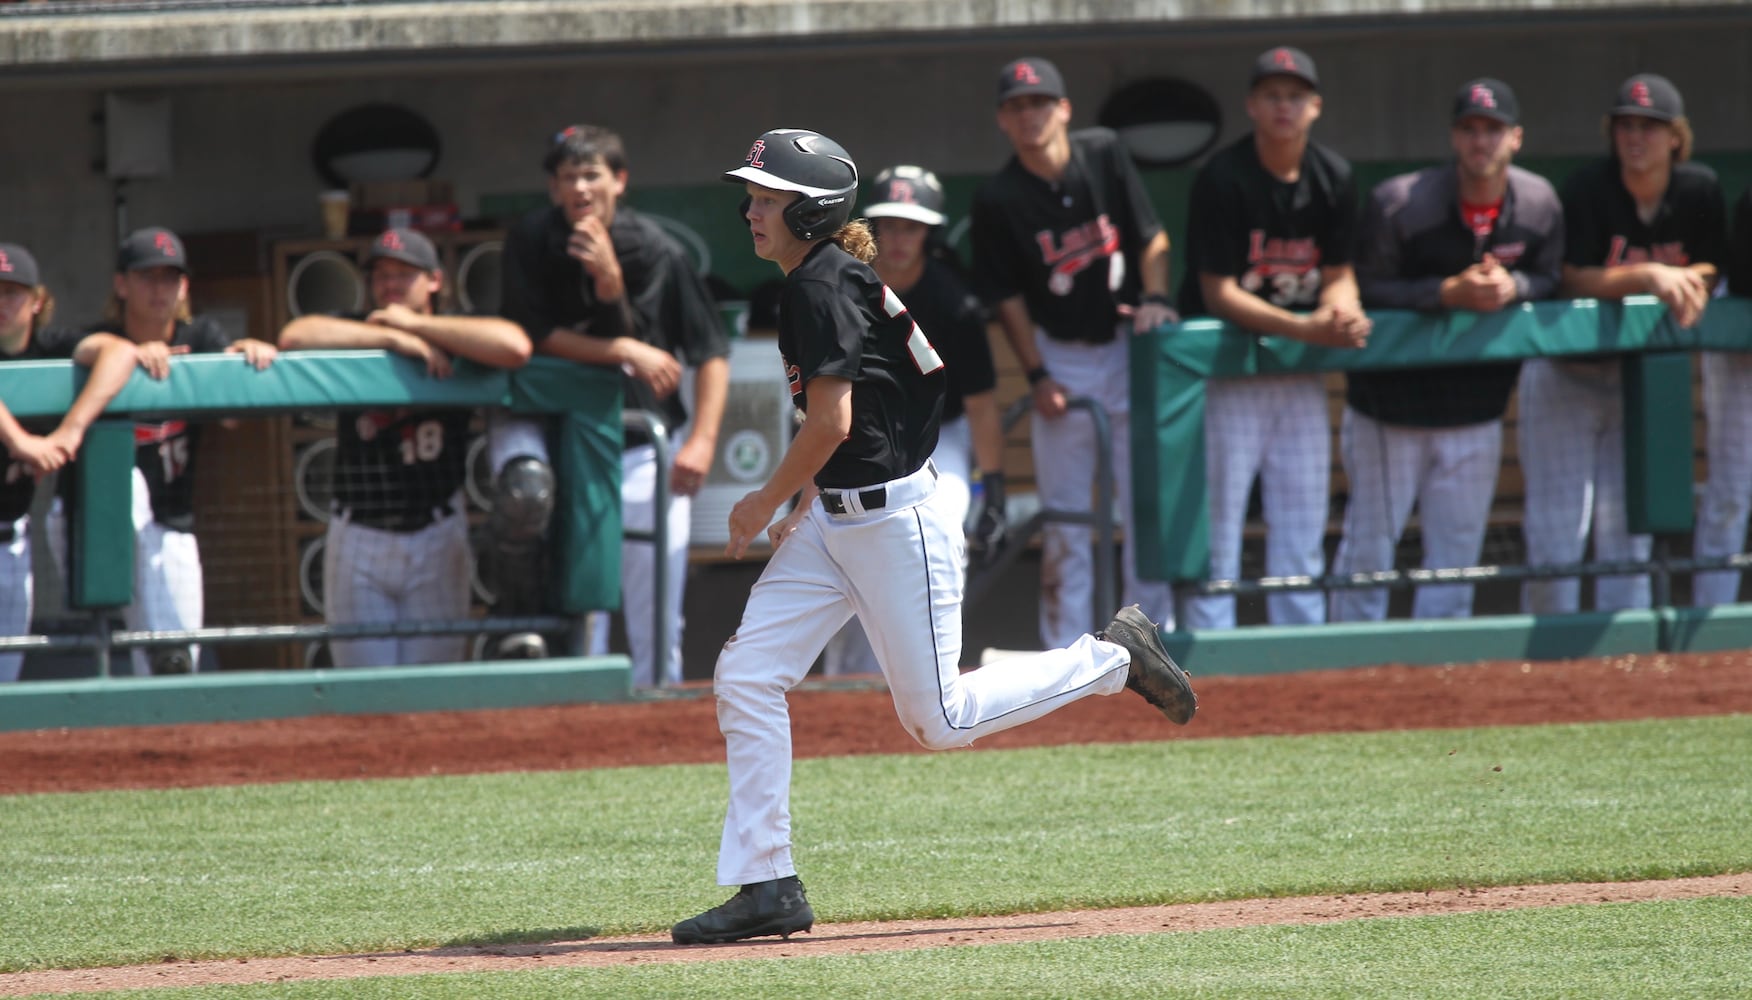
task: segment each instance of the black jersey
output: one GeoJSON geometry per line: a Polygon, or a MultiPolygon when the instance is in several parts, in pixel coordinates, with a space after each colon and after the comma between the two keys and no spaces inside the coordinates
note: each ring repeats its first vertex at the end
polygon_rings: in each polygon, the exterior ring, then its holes
{"type": "Polygon", "coordinates": [[[1212,157],[1197,173],[1191,192],[1185,246],[1186,271],[1178,295],[1179,312],[1189,317],[1208,313],[1199,278],[1201,274],[1235,278],[1241,288],[1282,309],[1310,309],[1319,305],[1321,267],[1348,265],[1352,260],[1356,233],[1357,193],[1351,166],[1344,158],[1311,140],[1305,148],[1296,181],[1286,183],[1268,172],[1260,161],[1252,132],[1212,157]]]}
{"type": "MultiPolygon", "coordinates": [[[[417,528],[429,523],[435,512],[443,512],[465,481],[471,410],[451,408],[397,408],[370,410],[344,410],[337,413],[336,451],[332,485],[333,497],[357,523],[376,527],[417,528]]],[[[353,313],[340,317],[362,322],[368,313],[353,313]]]]}
{"type": "Polygon", "coordinates": [[[1728,255],[1727,268],[1728,290],[1730,294],[1743,297],[1752,297],[1752,186],[1748,188],[1735,205],[1728,255]]]}
{"type": "MultiPolygon", "coordinates": [[[[0,475],[0,524],[10,524],[29,512],[34,498],[35,478],[33,471],[24,463],[5,456],[0,458],[5,470],[0,475]]],[[[45,345],[45,332],[37,332],[19,353],[11,355],[0,355],[0,363],[52,359],[67,356],[71,348],[62,348],[52,339],[45,345]]],[[[50,433],[59,422],[52,418],[27,418],[19,420],[21,427],[29,433],[39,435],[50,433]]]]}
{"type": "Polygon", "coordinates": [[[1029,172],[1014,155],[976,194],[970,217],[977,292],[989,305],[1022,295],[1032,321],[1056,340],[1103,343],[1114,339],[1122,305],[1136,306],[1141,285],[1139,272],[1142,250],[1162,229],[1136,170],[1114,131],[1098,127],[1069,134],[1071,155],[1062,177],[1054,183],[1029,172]]]}
{"type": "Polygon", "coordinates": [[[987,312],[950,265],[934,257],[929,257],[919,280],[912,287],[898,293],[906,308],[945,363],[946,381],[942,421],[954,420],[965,412],[965,397],[994,390],[996,383],[996,374],[987,334],[987,312]]]}
{"type": "MultiPolygon", "coordinates": [[[[184,531],[193,530],[194,475],[200,435],[200,425],[181,416],[136,415],[134,431],[137,466],[147,485],[154,520],[169,528],[184,531]]],[[[189,353],[218,353],[230,346],[234,337],[215,321],[207,317],[197,316],[189,321],[177,321],[169,343],[173,347],[186,347],[189,353]]],[[[88,326],[84,333],[116,332],[121,324],[107,321],[88,326]]],[[[67,349],[69,354],[81,338],[75,338],[67,349]]]]}
{"type": "MultiPolygon", "coordinates": [[[[671,353],[691,367],[728,354],[728,341],[714,302],[685,250],[657,224],[629,207],[619,205],[608,233],[622,269],[626,293],[621,303],[601,303],[581,264],[565,252],[572,227],[557,206],[530,214],[506,235],[501,315],[519,324],[536,344],[545,339],[557,328],[572,329],[598,337],[631,336],[671,353]]],[[[689,418],[679,392],[659,401],[649,385],[629,375],[623,381],[624,407],[657,413],[671,432],[689,418]]],[[[646,431],[628,430],[627,445],[646,443],[646,431]]]]}
{"type": "Polygon", "coordinates": [[[806,385],[817,376],[834,376],[853,382],[851,426],[847,436],[815,477],[821,488],[858,488],[904,477],[920,469],[936,447],[942,411],[945,378],[943,362],[895,294],[883,284],[870,267],[856,260],[831,241],[823,241],[786,277],[780,297],[779,346],[794,406],[807,411],[806,385]]]}
{"type": "Polygon", "coordinates": [[[1619,161],[1611,156],[1581,168],[1565,183],[1563,197],[1566,231],[1565,263],[1577,267],[1608,267],[1649,262],[1680,266],[1702,263],[1722,264],[1726,233],[1725,203],[1715,172],[1706,166],[1694,163],[1676,163],[1653,219],[1645,223],[1638,215],[1634,198],[1623,184],[1619,161]]]}

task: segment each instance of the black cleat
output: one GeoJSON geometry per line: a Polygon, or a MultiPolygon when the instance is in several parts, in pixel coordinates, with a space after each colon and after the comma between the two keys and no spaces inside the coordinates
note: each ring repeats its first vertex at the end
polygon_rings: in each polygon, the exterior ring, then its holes
{"type": "Polygon", "coordinates": [[[1131,654],[1130,672],[1126,684],[1175,723],[1184,725],[1192,719],[1197,709],[1197,699],[1192,689],[1188,674],[1173,661],[1162,644],[1158,627],[1134,604],[1120,610],[1098,637],[1122,646],[1131,654]]]}
{"type": "Polygon", "coordinates": [[[792,933],[811,931],[814,915],[799,877],[793,876],[743,886],[730,900],[695,917],[676,924],[672,929],[672,940],[677,944],[727,943],[754,937],[776,935],[788,938],[792,933]]]}

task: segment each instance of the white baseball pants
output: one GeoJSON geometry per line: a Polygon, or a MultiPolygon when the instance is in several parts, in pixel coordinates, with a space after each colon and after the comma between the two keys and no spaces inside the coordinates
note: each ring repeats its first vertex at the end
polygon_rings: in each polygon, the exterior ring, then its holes
{"type": "MultiPolygon", "coordinates": [[[[1694,554],[1698,557],[1721,557],[1743,553],[1749,513],[1752,508],[1752,354],[1733,352],[1705,352],[1700,356],[1705,415],[1708,476],[1698,507],[1698,520],[1694,535],[1694,554]]],[[[1693,604],[1700,607],[1737,603],[1742,573],[1728,570],[1696,573],[1693,582],[1693,604]]]]}
{"type": "MultiPolygon", "coordinates": [[[[656,644],[652,597],[655,584],[656,551],[654,541],[622,541],[622,610],[632,666],[632,684],[648,688],[656,682],[656,644]]],[[[691,529],[692,497],[671,494],[667,518],[666,588],[668,604],[669,652],[662,682],[675,685],[682,680],[682,631],[685,621],[683,609],[691,529]]],[[[685,429],[672,437],[671,461],[660,466],[654,446],[641,446],[626,450],[622,456],[622,507],[623,531],[653,531],[655,524],[657,475],[670,476],[674,453],[686,439],[685,429]]],[[[609,652],[609,613],[592,611],[589,655],[601,656],[609,652]]]]}
{"type": "MultiPolygon", "coordinates": [[[[12,540],[0,546],[0,636],[18,636],[29,634],[34,594],[29,533],[30,518],[28,514],[11,523],[14,533],[12,540]]],[[[23,652],[0,652],[0,683],[17,681],[22,673],[23,652]]]]}
{"type": "MultiPolygon", "coordinates": [[[[1128,526],[1133,520],[1130,450],[1128,353],[1131,329],[1123,323],[1114,341],[1097,345],[1053,340],[1037,329],[1034,337],[1044,365],[1072,398],[1087,397],[1103,407],[1109,418],[1118,522],[1128,526]]],[[[1044,648],[1066,647],[1091,627],[1096,615],[1110,614],[1113,609],[1094,609],[1093,531],[1089,525],[1049,523],[1044,526],[1041,568],[1040,633],[1044,648]]],[[[1031,440],[1037,490],[1043,510],[1091,512],[1097,464],[1097,441],[1088,411],[1076,409],[1051,420],[1032,413],[1031,440]]],[[[1123,587],[1121,605],[1138,604],[1149,617],[1172,631],[1175,618],[1173,590],[1165,581],[1143,581],[1136,576],[1135,532],[1126,530],[1121,554],[1123,587]]]]}
{"type": "MultiPolygon", "coordinates": [[[[1205,428],[1211,577],[1214,581],[1240,578],[1244,523],[1253,482],[1259,478],[1266,529],[1266,576],[1321,576],[1325,570],[1324,539],[1328,512],[1331,462],[1330,421],[1324,379],[1318,374],[1208,380],[1206,384],[1205,428]]],[[[1318,591],[1270,593],[1265,600],[1270,624],[1319,624],[1326,620],[1326,597],[1318,591]]],[[[1236,598],[1211,594],[1188,599],[1184,624],[1191,629],[1224,629],[1236,627],[1236,598]]]]}
{"type": "MultiPolygon", "coordinates": [[[[1652,548],[1652,536],[1629,534],[1620,367],[1616,359],[1601,362],[1530,359],[1523,364],[1519,380],[1518,445],[1525,486],[1524,533],[1528,565],[1557,565],[1582,561],[1592,529],[1594,557],[1599,561],[1647,560],[1652,548]]],[[[1575,578],[1529,579],[1522,586],[1522,611],[1533,614],[1572,614],[1580,609],[1580,580],[1575,578]]],[[[1650,607],[1651,591],[1647,574],[1595,577],[1595,610],[1606,611],[1650,607]]]]}
{"type": "MultiPolygon", "coordinates": [[[[1401,427],[1374,420],[1346,406],[1341,422],[1341,451],[1349,488],[1342,538],[1333,566],[1338,574],[1392,570],[1396,547],[1415,503],[1419,514],[1425,569],[1466,567],[1478,564],[1501,458],[1502,432],[1500,419],[1454,428],[1401,427]]],[[[1419,585],[1412,605],[1415,619],[1458,618],[1471,616],[1474,587],[1469,584],[1419,585]]],[[[1336,591],[1331,598],[1331,620],[1336,622],[1384,620],[1389,598],[1385,587],[1336,591]]]]}
{"type": "MultiPolygon", "coordinates": [[[[452,513],[415,532],[394,532],[356,524],[338,511],[330,520],[324,548],[323,586],[326,621],[332,625],[373,622],[462,620],[469,617],[473,560],[461,493],[452,498],[452,513]]],[[[466,635],[437,635],[334,640],[329,643],[333,663],[337,668],[374,667],[463,662],[467,657],[466,635]]]]}
{"type": "Polygon", "coordinates": [[[1122,691],[1130,662],[1124,648],[1083,634],[1067,648],[1016,657],[963,675],[960,669],[963,538],[958,526],[932,498],[935,484],[928,466],[911,476],[886,484],[888,504],[866,513],[853,490],[847,497],[848,514],[830,515],[817,500],[794,533],[779,546],[751,591],[738,632],[726,643],[717,663],[715,683],[719,723],[726,740],[730,793],[716,876],[722,885],[740,885],[793,875],[789,799],[792,764],[791,728],[786,693],[805,677],[822,647],[853,613],[865,623],[902,724],[925,748],[963,747],[986,735],[1017,726],[1085,696],[1122,691]]]}

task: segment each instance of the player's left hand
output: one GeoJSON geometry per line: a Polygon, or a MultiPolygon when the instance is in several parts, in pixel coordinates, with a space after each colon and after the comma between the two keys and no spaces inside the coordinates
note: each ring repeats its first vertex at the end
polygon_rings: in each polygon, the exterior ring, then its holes
{"type": "Polygon", "coordinates": [[[678,451],[671,472],[671,493],[678,496],[695,496],[702,489],[711,465],[715,444],[696,435],[689,438],[678,451]]]}
{"type": "Polygon", "coordinates": [[[791,513],[768,528],[768,540],[775,550],[798,528],[808,511],[808,504],[800,503],[791,513]]]}
{"type": "Polygon", "coordinates": [[[604,301],[616,301],[624,294],[624,280],[621,268],[606,226],[593,214],[576,223],[566,245],[568,255],[579,261],[593,281],[597,297],[604,301]]]}
{"type": "Polygon", "coordinates": [[[226,346],[224,353],[242,353],[249,364],[259,371],[268,368],[277,356],[278,350],[275,345],[252,338],[243,338],[226,346]]]}
{"type": "Polygon", "coordinates": [[[17,443],[8,449],[12,458],[24,464],[38,479],[64,466],[71,459],[71,453],[49,438],[26,433],[17,443]]]}
{"type": "Polygon", "coordinates": [[[734,505],[728,517],[729,538],[725,553],[731,558],[740,559],[754,539],[771,524],[779,503],[771,499],[760,489],[747,494],[734,505]]]}

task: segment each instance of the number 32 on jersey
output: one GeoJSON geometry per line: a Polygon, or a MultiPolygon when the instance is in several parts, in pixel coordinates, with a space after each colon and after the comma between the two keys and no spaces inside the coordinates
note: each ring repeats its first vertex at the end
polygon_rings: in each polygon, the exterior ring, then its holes
{"type": "Polygon", "coordinates": [[[895,293],[885,285],[883,289],[884,295],[884,309],[890,317],[898,318],[905,315],[910,325],[907,347],[917,367],[922,374],[931,374],[943,368],[943,362],[918,325],[907,313],[906,307],[895,293]]]}

